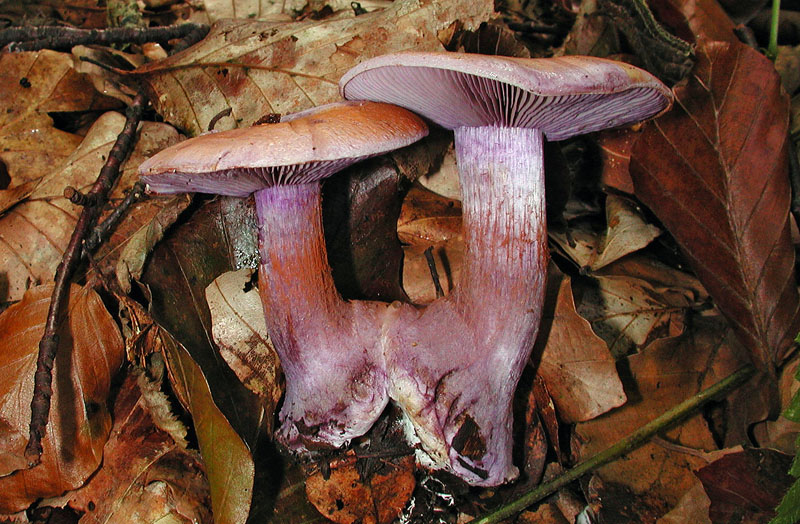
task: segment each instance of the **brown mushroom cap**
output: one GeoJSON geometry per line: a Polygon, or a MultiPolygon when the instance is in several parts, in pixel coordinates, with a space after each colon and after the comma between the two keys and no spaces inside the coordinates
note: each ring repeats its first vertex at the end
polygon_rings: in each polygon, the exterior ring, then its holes
{"type": "Polygon", "coordinates": [[[340,90],[344,98],[374,100],[396,104],[412,110],[449,129],[464,127],[498,126],[538,128],[551,140],[558,140],[581,134],[640,121],[664,111],[671,105],[672,97],[670,90],[648,72],[627,64],[600,58],[581,56],[567,56],[555,58],[516,58],[473,54],[408,52],[380,56],[361,63],[346,73],[340,81],[340,90]]]}
{"type": "Polygon", "coordinates": [[[322,179],[362,159],[406,146],[427,135],[427,126],[419,117],[402,108],[384,103],[360,101],[333,103],[286,117],[278,123],[204,134],[163,150],[140,165],[139,172],[149,191],[159,193],[201,192],[243,197],[261,189],[275,185],[307,183],[322,179]]]}

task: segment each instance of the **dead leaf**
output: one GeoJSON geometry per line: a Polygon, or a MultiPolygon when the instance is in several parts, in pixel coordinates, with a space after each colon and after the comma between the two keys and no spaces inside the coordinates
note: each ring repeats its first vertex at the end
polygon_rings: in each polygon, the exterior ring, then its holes
{"type": "Polygon", "coordinates": [[[431,191],[415,185],[409,191],[404,199],[397,225],[397,234],[401,242],[412,245],[429,245],[445,242],[462,234],[461,221],[461,202],[438,195],[431,191]]]}
{"type": "Polygon", "coordinates": [[[678,288],[656,289],[648,281],[626,276],[599,276],[577,280],[573,284],[576,296],[581,297],[576,301],[578,313],[591,323],[593,329],[606,343],[612,355],[618,358],[636,351],[650,342],[659,338],[678,335],[683,331],[686,311],[694,305],[694,293],[690,290],[678,288]]]}
{"type": "Polygon", "coordinates": [[[589,420],[625,403],[626,396],[616,370],[615,363],[604,341],[594,334],[588,321],[577,313],[572,295],[571,278],[564,276],[560,283],[553,319],[537,370],[544,380],[557,408],[560,418],[567,423],[589,420]]]}
{"type": "Polygon", "coordinates": [[[416,181],[425,188],[448,199],[460,201],[461,197],[459,175],[453,144],[451,140],[443,157],[437,169],[433,172],[419,177],[416,181]]]}
{"type": "Polygon", "coordinates": [[[653,2],[652,7],[656,16],[676,31],[677,35],[693,43],[698,43],[702,40],[726,42],[739,42],[733,30],[734,25],[730,18],[716,0],[667,0],[663,2],[653,2]],[[680,26],[687,23],[692,35],[686,35],[680,26]],[[684,20],[676,20],[676,15],[682,16],[684,20]]]}
{"type": "Polygon", "coordinates": [[[634,194],[634,188],[629,169],[631,151],[635,141],[641,133],[629,128],[615,130],[605,131],[597,134],[596,139],[599,150],[601,169],[600,177],[602,185],[630,194],[634,194]]]}
{"type": "Polygon", "coordinates": [[[151,198],[132,207],[118,225],[109,239],[100,249],[95,257],[101,267],[115,274],[120,288],[126,292],[131,290],[130,280],[140,280],[149,254],[158,242],[162,239],[165,232],[176,220],[192,201],[192,195],[179,195],[174,197],[160,198],[151,198]]]}
{"type": "Polygon", "coordinates": [[[160,390],[159,385],[151,381],[141,372],[133,371],[126,377],[116,398],[114,409],[114,427],[103,451],[103,465],[86,485],[56,501],[47,501],[48,506],[68,504],[72,508],[83,513],[81,523],[111,523],[149,524],[163,519],[178,522],[212,523],[208,482],[199,454],[186,448],[186,428],[172,413],[168,398],[160,390]]]}
{"type": "Polygon", "coordinates": [[[567,35],[562,46],[555,51],[555,56],[568,55],[575,55],[606,56],[619,52],[619,40],[613,25],[609,22],[609,18],[599,11],[597,0],[582,0],[574,24],[567,35]]]}
{"type": "Polygon", "coordinates": [[[53,112],[71,112],[101,110],[117,106],[117,102],[102,96],[93,89],[86,76],[78,73],[73,68],[70,55],[46,50],[36,52],[10,53],[0,54],[0,110],[0,161],[5,165],[11,180],[10,188],[0,191],[0,212],[7,210],[30,193],[40,179],[69,155],[82,140],[79,136],[57,129],[48,113],[53,112]]]}
{"type": "Polygon", "coordinates": [[[249,448],[228,422],[215,403],[208,385],[199,366],[192,359],[186,349],[164,332],[162,336],[164,355],[173,388],[192,416],[193,425],[210,486],[212,508],[215,523],[226,524],[238,524],[246,521],[251,504],[254,473],[254,464],[249,448]]]}
{"type": "MultiPolygon", "coordinates": [[[[642,353],[627,358],[629,377],[625,382],[628,403],[620,408],[591,421],[578,424],[575,431],[581,444],[580,453],[581,460],[595,455],[692,395],[729,375],[744,365],[745,354],[725,321],[718,317],[697,317],[691,330],[679,336],[659,340],[649,345],[642,353]]],[[[695,482],[692,471],[707,464],[705,451],[716,449],[715,441],[703,415],[696,415],[679,426],[665,433],[663,438],[667,443],[679,445],[666,447],[652,442],[626,455],[625,459],[602,467],[598,472],[602,479],[627,486],[636,494],[648,492],[662,500],[665,508],[674,507],[695,482]]]]}
{"type": "Polygon", "coordinates": [[[694,524],[712,524],[709,518],[709,513],[710,501],[700,481],[696,480],[692,487],[688,489],[673,508],[656,521],[656,524],[684,524],[690,522],[694,524]]]}
{"type": "Polygon", "coordinates": [[[216,278],[206,289],[206,296],[212,320],[212,333],[222,356],[243,384],[260,398],[264,404],[268,423],[267,431],[271,432],[273,415],[283,392],[280,361],[269,337],[258,290],[254,285],[256,270],[247,268],[232,272],[228,272],[216,278]]]}
{"type": "Polygon", "coordinates": [[[698,64],[687,84],[675,89],[676,103],[674,109],[648,127],[635,145],[631,160],[631,167],[637,195],[651,208],[675,238],[718,307],[734,325],[759,366],[771,375],[800,329],[800,300],[795,286],[794,253],[790,240],[788,214],[790,195],[787,173],[787,144],[788,104],[771,61],[744,45],[713,42],[698,49],[698,64]]]}
{"type": "Polygon", "coordinates": [[[24,509],[38,498],[57,495],[80,486],[101,464],[103,447],[111,430],[111,417],[106,404],[112,378],[122,364],[124,357],[123,342],[113,318],[108,313],[101,299],[91,288],[71,287],[68,315],[59,332],[60,341],[53,374],[53,394],[49,421],[43,441],[42,463],[27,470],[23,452],[27,442],[34,374],[39,342],[43,334],[53,286],[41,286],[27,292],[20,302],[9,307],[0,317],[0,351],[2,372],[0,380],[0,431],[3,435],[0,439],[0,513],[12,513],[24,509]]]}
{"type": "Polygon", "coordinates": [[[566,255],[580,267],[594,272],[648,245],[661,234],[659,227],[646,223],[640,213],[629,199],[609,193],[606,198],[605,208],[607,229],[603,235],[596,235],[591,228],[595,226],[589,223],[579,224],[572,229],[563,231],[550,231],[549,236],[556,242],[566,255]]]}
{"type": "Polygon", "coordinates": [[[768,523],[775,515],[775,509],[794,480],[788,473],[792,460],[792,456],[768,449],[747,449],[740,452],[728,454],[697,471],[697,476],[702,482],[711,501],[710,516],[712,523],[740,524],[768,523]]]}
{"type": "Polygon", "coordinates": [[[134,71],[133,77],[146,83],[151,91],[156,109],[168,122],[195,135],[206,130],[215,116],[230,108],[230,116],[219,119],[216,126],[219,130],[248,126],[267,113],[290,113],[340,99],[337,82],[342,74],[361,60],[390,52],[412,49],[419,51],[444,50],[438,35],[457,19],[469,30],[492,15],[493,3],[486,1],[433,0],[425,3],[418,0],[401,0],[390,4],[385,9],[357,16],[341,16],[319,21],[313,20],[287,23],[261,22],[244,19],[217,22],[202,42],[164,60],[148,64],[134,71]]]}
{"type": "Polygon", "coordinates": [[[385,462],[385,466],[379,471],[362,480],[354,460],[344,460],[342,464],[337,464],[332,467],[328,479],[319,471],[306,479],[306,493],[309,499],[322,514],[338,524],[390,524],[401,512],[410,498],[416,484],[414,477],[414,456],[407,455],[398,460],[385,462]]]}
{"type": "MultiPolygon", "coordinates": [[[[792,454],[796,453],[796,441],[800,433],[800,423],[792,421],[781,415],[775,420],[767,420],[759,422],[751,429],[756,441],[760,447],[775,449],[784,453],[792,454]]],[[[779,380],[780,405],[784,408],[788,406],[791,400],[800,390],[800,382],[795,378],[800,360],[795,359],[782,369],[779,380]]]]}
{"type": "MultiPolygon", "coordinates": [[[[18,300],[31,283],[50,281],[61,259],[81,210],[62,196],[64,189],[68,184],[85,192],[96,179],[117,136],[124,126],[125,117],[118,113],[110,112],[101,116],[91,128],[81,143],[63,163],[48,171],[25,202],[19,203],[0,217],[0,267],[4,268],[7,288],[0,300],[18,300]]],[[[114,202],[123,197],[123,190],[130,188],[138,177],[136,170],[144,156],[177,141],[178,136],[174,129],[164,124],[145,122],[140,127],[140,138],[128,159],[122,166],[120,179],[111,196],[114,202]]]]}

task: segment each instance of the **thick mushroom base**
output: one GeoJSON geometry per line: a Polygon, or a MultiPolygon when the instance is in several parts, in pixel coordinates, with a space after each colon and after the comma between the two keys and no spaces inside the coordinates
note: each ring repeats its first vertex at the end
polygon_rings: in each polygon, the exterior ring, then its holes
{"type": "Polygon", "coordinates": [[[512,440],[512,398],[523,369],[529,357],[539,325],[544,294],[547,262],[542,145],[542,133],[534,129],[482,127],[456,129],[456,150],[461,176],[466,251],[460,281],[453,293],[420,311],[405,305],[394,310],[395,319],[386,330],[386,361],[391,398],[402,408],[424,452],[430,457],[433,467],[447,469],[475,486],[494,486],[515,478],[518,472],[511,462],[512,440]]]}
{"type": "Polygon", "coordinates": [[[335,289],[327,259],[322,230],[319,183],[277,186],[258,191],[255,196],[261,249],[259,288],[270,337],[279,356],[286,378],[287,388],[279,418],[281,423],[277,438],[291,450],[299,452],[342,446],[368,430],[388,403],[385,367],[381,345],[381,328],[387,305],[374,302],[345,302],[335,289]]]}

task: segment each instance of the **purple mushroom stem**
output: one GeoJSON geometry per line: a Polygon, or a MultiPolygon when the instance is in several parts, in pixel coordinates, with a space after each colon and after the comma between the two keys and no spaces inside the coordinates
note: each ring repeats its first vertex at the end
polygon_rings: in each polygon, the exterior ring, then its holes
{"type": "Polygon", "coordinates": [[[280,416],[278,439],[294,450],[311,450],[324,446],[340,447],[356,436],[364,434],[378,417],[388,402],[380,335],[380,328],[386,304],[362,301],[345,302],[336,290],[327,259],[322,227],[320,183],[313,183],[270,187],[255,193],[261,261],[259,272],[259,289],[271,339],[279,355],[286,378],[286,391],[280,416]]]}
{"type": "Polygon", "coordinates": [[[286,377],[286,392],[279,418],[278,440],[291,450],[300,453],[324,448],[339,447],[368,431],[388,402],[388,390],[381,334],[388,305],[376,302],[343,300],[335,288],[326,252],[321,215],[321,180],[362,159],[411,144],[427,134],[427,126],[419,117],[399,107],[371,102],[340,102],[286,116],[281,122],[206,134],[167,148],[144,162],[139,170],[150,191],[164,193],[195,191],[244,197],[254,193],[258,226],[260,255],[259,288],[269,333],[286,377]]]}
{"type": "Polygon", "coordinates": [[[387,330],[386,360],[390,397],[400,406],[406,418],[409,439],[420,444],[420,458],[434,468],[446,469],[474,485],[494,486],[516,478],[517,471],[512,462],[512,398],[538,332],[544,293],[547,262],[544,190],[543,135],[553,140],[639,121],[666,110],[671,102],[671,92],[650,74],[632,66],[608,60],[576,56],[547,59],[526,59],[454,53],[406,53],[373,57],[347,72],[339,82],[344,98],[386,101],[415,111],[455,133],[456,158],[459,167],[466,250],[460,280],[450,296],[440,298],[424,308],[397,307],[394,321],[387,330]]]}

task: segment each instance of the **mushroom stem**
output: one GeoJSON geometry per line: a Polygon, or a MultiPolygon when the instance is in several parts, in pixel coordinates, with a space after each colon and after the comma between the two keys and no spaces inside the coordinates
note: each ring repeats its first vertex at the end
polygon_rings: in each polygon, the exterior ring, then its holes
{"type": "Polygon", "coordinates": [[[390,395],[401,407],[434,467],[445,468],[475,485],[493,486],[515,478],[518,470],[512,465],[512,397],[538,331],[545,286],[547,261],[542,144],[542,133],[536,129],[488,126],[456,128],[456,151],[461,179],[464,231],[467,246],[459,284],[450,296],[437,300],[419,313],[407,308],[398,313],[398,322],[390,332],[391,350],[386,354],[391,378],[390,395]]]}
{"type": "Polygon", "coordinates": [[[335,288],[327,258],[322,225],[320,183],[313,183],[267,187],[255,193],[261,261],[259,272],[259,290],[266,317],[268,332],[281,361],[286,378],[286,396],[279,416],[281,423],[277,437],[292,450],[300,450],[342,446],[352,438],[364,434],[381,413],[388,401],[382,351],[380,345],[380,328],[386,306],[375,302],[345,302],[335,288]]]}

